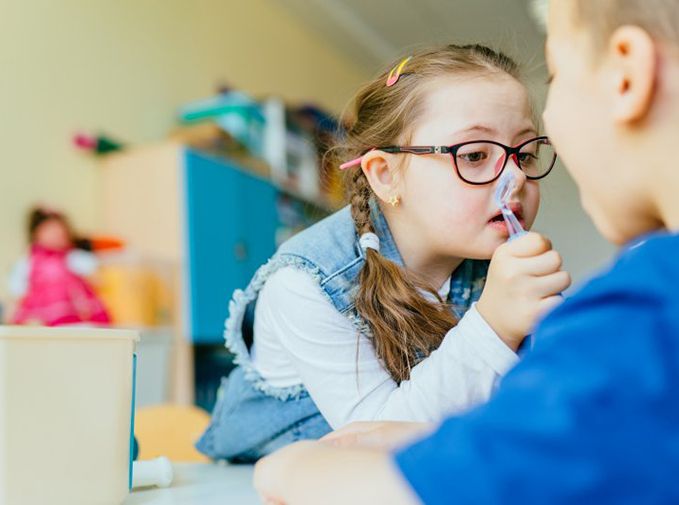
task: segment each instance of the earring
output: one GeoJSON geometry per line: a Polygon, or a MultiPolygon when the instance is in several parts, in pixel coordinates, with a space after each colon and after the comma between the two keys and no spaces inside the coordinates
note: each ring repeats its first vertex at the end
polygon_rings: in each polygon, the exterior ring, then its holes
{"type": "Polygon", "coordinates": [[[400,197],[398,196],[392,196],[388,201],[389,204],[393,207],[395,207],[399,205],[400,201],[400,197]]]}

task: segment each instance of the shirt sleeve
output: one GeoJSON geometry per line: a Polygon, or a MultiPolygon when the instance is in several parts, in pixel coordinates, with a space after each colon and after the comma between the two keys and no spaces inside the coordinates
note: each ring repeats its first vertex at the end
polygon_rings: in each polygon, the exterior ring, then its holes
{"type": "MultiPolygon", "coordinates": [[[[381,364],[370,341],[358,333],[350,319],[337,311],[310,274],[290,267],[279,270],[268,280],[259,297],[256,317],[266,318],[275,331],[283,349],[321,412],[334,429],[353,421],[377,420],[438,421],[447,413],[461,411],[488,399],[498,378],[514,365],[518,358],[497,336],[473,307],[445,337],[440,347],[413,369],[409,380],[397,385],[381,364]]],[[[265,369],[264,356],[258,355],[259,362],[265,369]]]]}
{"type": "Polygon", "coordinates": [[[507,374],[493,399],[464,416],[448,418],[434,434],[394,454],[397,466],[423,502],[430,504],[505,503],[679,503],[679,487],[673,474],[679,466],[679,350],[676,295],[666,293],[676,282],[668,281],[668,275],[636,268],[633,273],[616,275],[615,282],[600,279],[556,309],[535,331],[536,349],[507,374]]]}

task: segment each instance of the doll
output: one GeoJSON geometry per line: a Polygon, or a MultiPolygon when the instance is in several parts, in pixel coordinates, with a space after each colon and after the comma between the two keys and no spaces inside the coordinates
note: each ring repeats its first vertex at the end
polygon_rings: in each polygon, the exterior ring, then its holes
{"type": "Polygon", "coordinates": [[[107,325],[112,321],[105,307],[85,277],[95,272],[97,265],[96,256],[83,248],[87,242],[77,240],[67,219],[62,213],[45,208],[37,207],[30,212],[28,222],[28,235],[30,248],[28,256],[19,261],[15,268],[10,281],[10,291],[20,299],[12,321],[16,324],[39,324],[53,326],[69,324],[88,323],[107,325]]]}

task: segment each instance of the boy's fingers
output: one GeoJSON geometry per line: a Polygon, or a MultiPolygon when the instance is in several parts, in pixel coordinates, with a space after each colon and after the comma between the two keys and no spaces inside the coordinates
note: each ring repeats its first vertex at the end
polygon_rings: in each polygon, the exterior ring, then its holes
{"type": "Polygon", "coordinates": [[[334,443],[339,442],[338,446],[343,444],[341,442],[349,437],[354,437],[363,432],[371,430],[375,428],[376,423],[372,422],[353,422],[340,429],[332,431],[319,439],[320,442],[329,443],[334,443]]]}
{"type": "Polygon", "coordinates": [[[359,435],[356,433],[346,433],[335,436],[331,438],[320,438],[319,443],[335,447],[347,447],[354,446],[358,445],[359,435]]]}

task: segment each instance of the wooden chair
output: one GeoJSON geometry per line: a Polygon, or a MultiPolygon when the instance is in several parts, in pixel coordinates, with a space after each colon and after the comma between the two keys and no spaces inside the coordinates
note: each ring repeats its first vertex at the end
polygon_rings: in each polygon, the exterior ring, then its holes
{"type": "Polygon", "coordinates": [[[195,406],[175,405],[158,405],[139,408],[136,413],[135,424],[135,435],[139,444],[139,454],[138,459],[143,460],[164,456],[175,462],[206,462],[211,460],[195,449],[194,444],[208,425],[210,416],[207,412],[195,406]]]}

